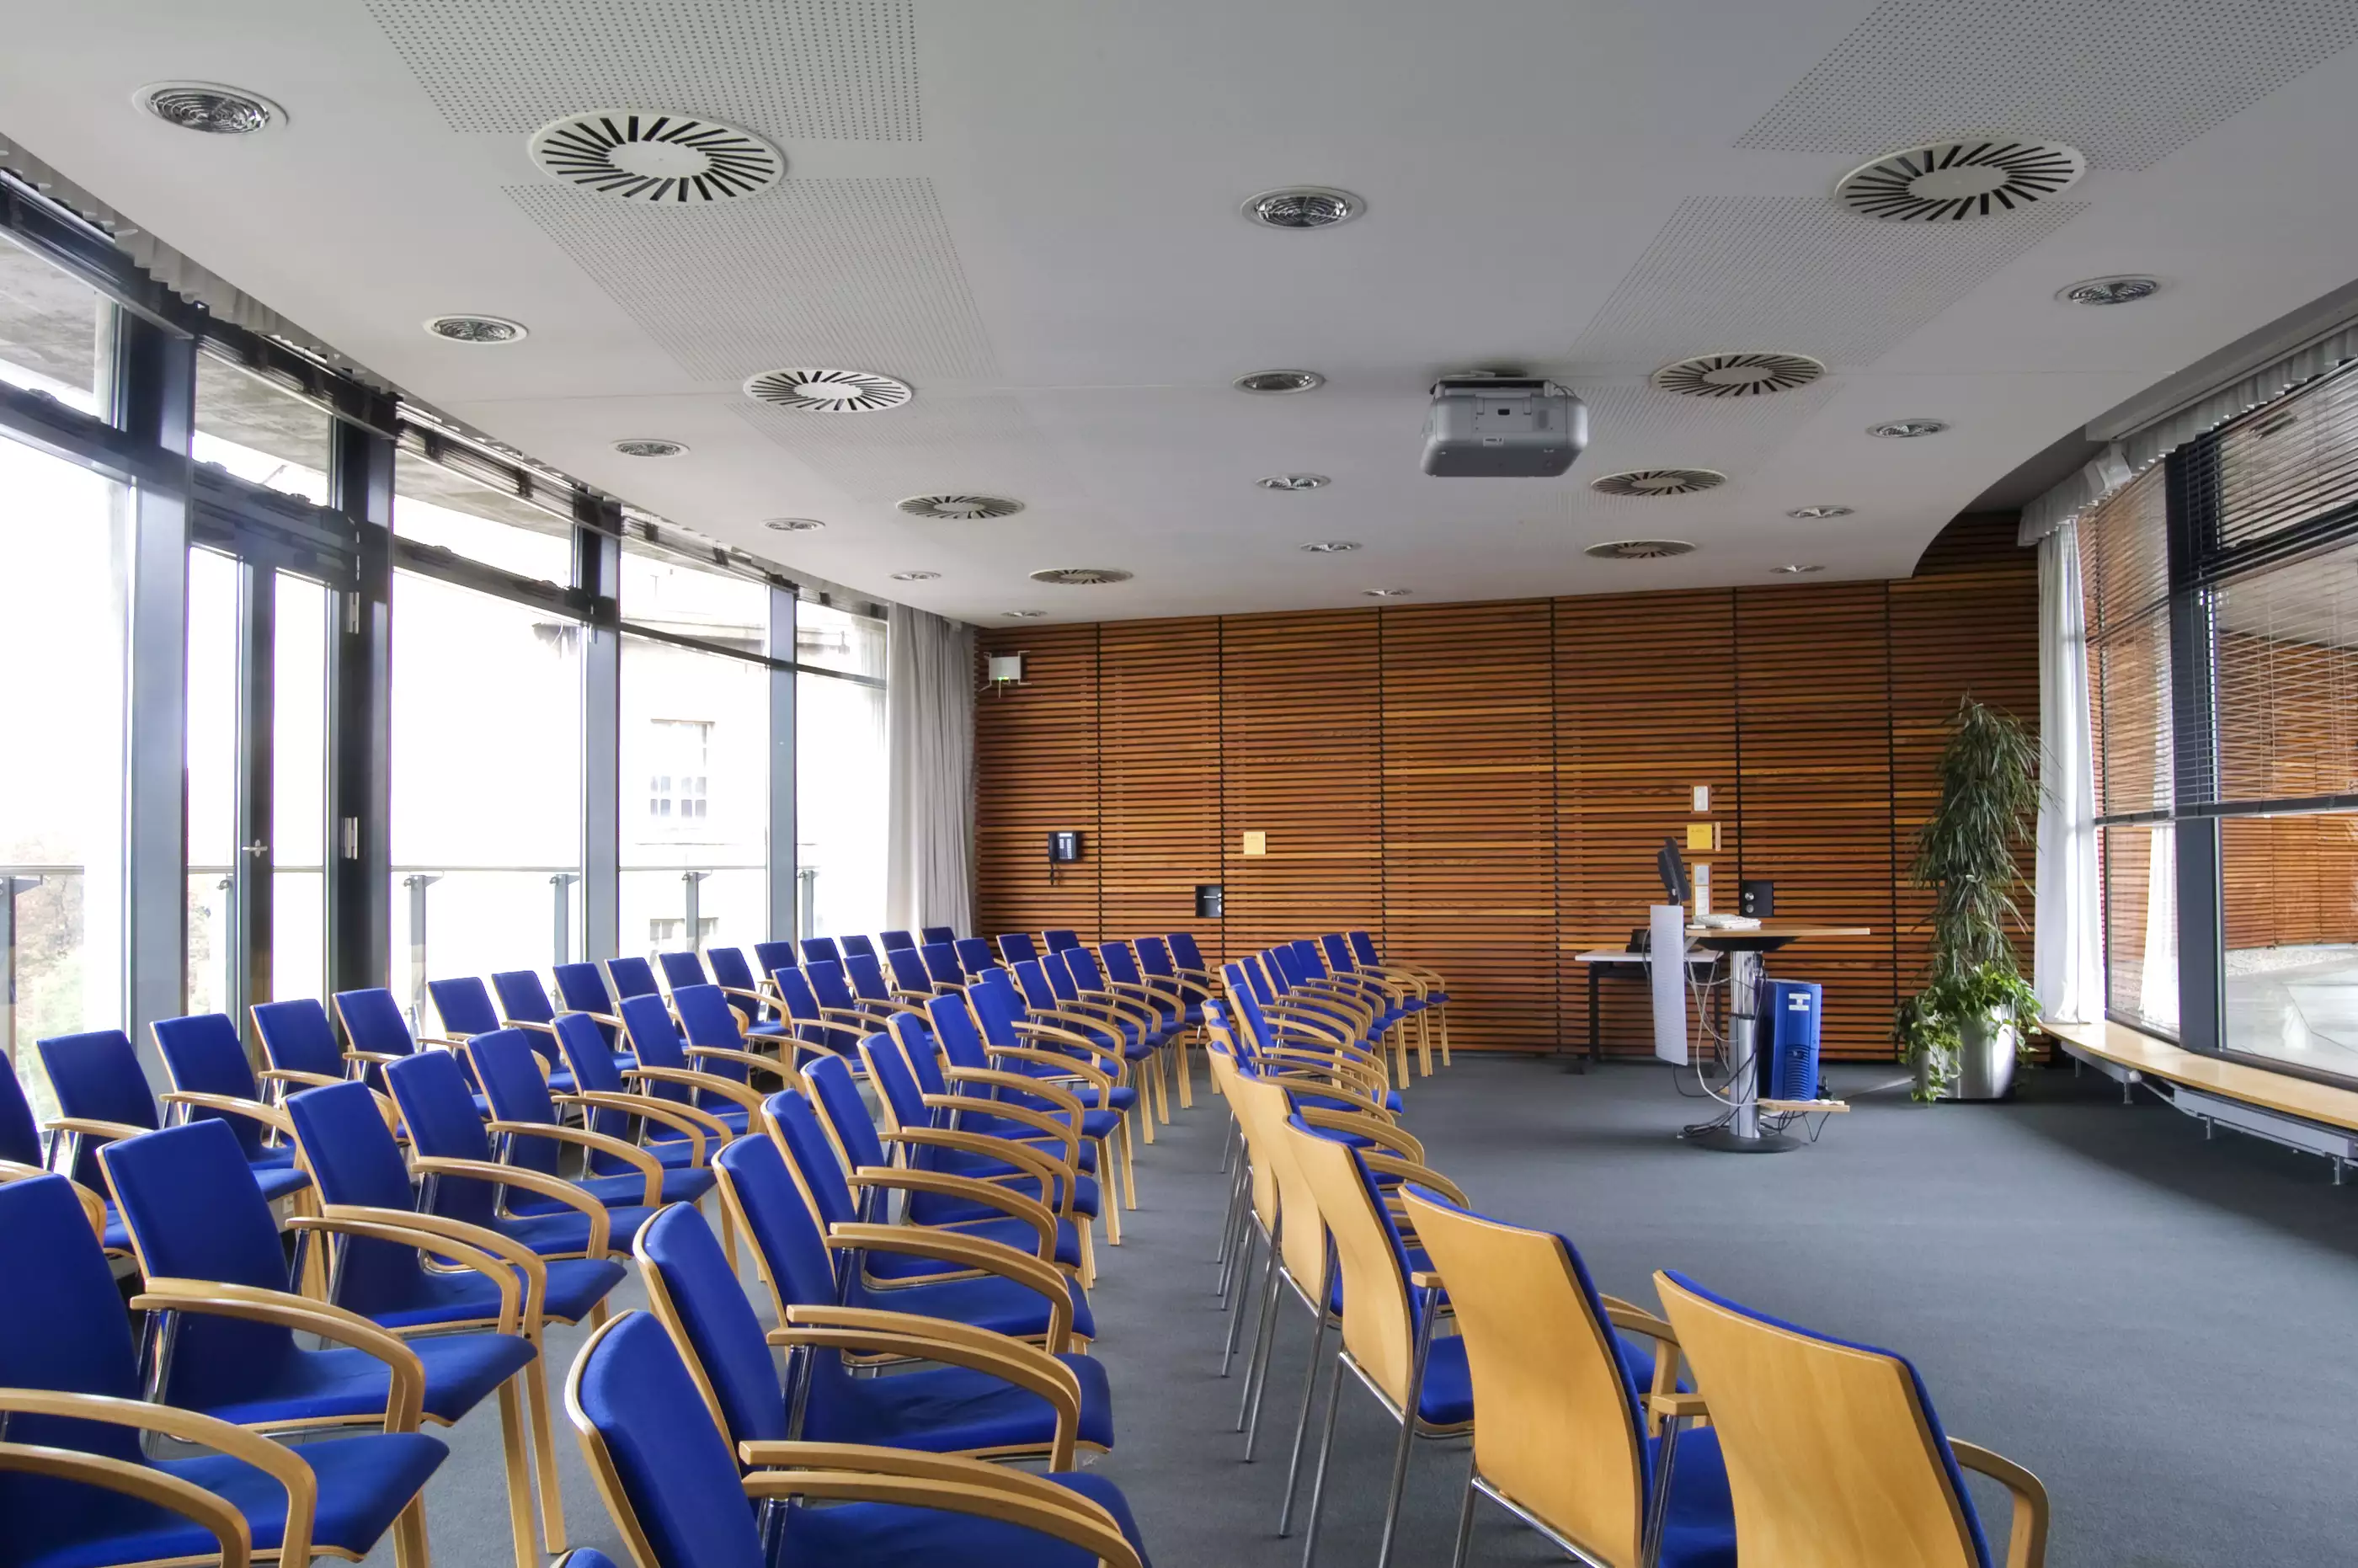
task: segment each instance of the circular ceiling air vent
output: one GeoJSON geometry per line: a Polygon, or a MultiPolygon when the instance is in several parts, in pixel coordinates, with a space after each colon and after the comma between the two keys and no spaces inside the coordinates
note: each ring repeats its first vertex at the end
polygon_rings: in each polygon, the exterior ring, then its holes
{"type": "Polygon", "coordinates": [[[1327,486],[1332,481],[1327,475],[1307,473],[1291,473],[1262,477],[1255,481],[1258,487],[1273,492],[1294,492],[1312,491],[1327,486]]]}
{"type": "Polygon", "coordinates": [[[774,406],[810,412],[863,413],[899,407],[911,400],[913,389],[904,382],[873,372],[836,369],[789,369],[775,370],[751,377],[743,384],[743,392],[752,398],[774,406]]]}
{"type": "Polygon", "coordinates": [[[243,90],[201,81],[166,81],[141,87],[133,98],[146,112],[174,126],[208,135],[252,135],[286,122],[285,112],[271,101],[243,90]]]}
{"type": "Polygon", "coordinates": [[[2058,144],[2027,139],[1983,138],[1942,141],[1887,154],[1851,171],[1836,184],[1835,198],[1855,212],[1882,220],[1902,222],[1959,221],[2020,210],[2065,189],[2085,171],[2085,157],[2076,149],[2058,144]]]}
{"type": "Polygon", "coordinates": [[[687,449],[685,444],[663,438],[628,438],[613,442],[613,449],[619,454],[634,458],[654,459],[674,457],[685,453],[687,449]]]}
{"type": "Polygon", "coordinates": [[[1031,619],[1043,617],[1047,612],[1035,609],[1013,610],[1001,612],[1004,617],[1016,619],[1031,619]]]}
{"type": "Polygon", "coordinates": [[[1655,372],[1652,379],[1657,387],[1681,395],[1716,398],[1755,395],[1789,390],[1812,384],[1826,373],[1824,362],[1805,355],[1771,351],[1706,354],[1672,362],[1655,372]]]}
{"type": "Polygon", "coordinates": [[[1781,564],[1771,568],[1772,572],[1783,575],[1805,575],[1819,572],[1824,569],[1823,566],[1819,564],[1781,564]]]}
{"type": "Polygon", "coordinates": [[[1882,438],[1903,439],[1920,438],[1944,433],[1949,427],[1945,422],[1928,418],[1912,418],[1882,422],[1867,427],[1866,434],[1882,438]]]}
{"type": "Polygon", "coordinates": [[[1361,547],[1358,542],[1347,540],[1324,540],[1305,543],[1298,547],[1302,552],[1318,555],[1332,555],[1354,552],[1361,547]]]}
{"type": "Polygon", "coordinates": [[[1240,391],[1260,395],[1282,395],[1306,392],[1323,385],[1325,379],[1322,373],[1306,370],[1282,369],[1253,373],[1238,377],[1233,384],[1240,391]]]}
{"type": "Polygon", "coordinates": [[[1348,221],[1364,211],[1364,203],[1353,194],[1328,187],[1298,187],[1268,191],[1251,198],[1243,205],[1246,215],[1257,223],[1275,228],[1292,230],[1309,230],[1334,226],[1348,221]]]}
{"type": "Polygon", "coordinates": [[[1693,552],[1695,547],[1692,543],[1675,540],[1639,539],[1602,543],[1585,547],[1585,554],[1600,559],[1627,560],[1656,559],[1682,556],[1693,552]]]}
{"type": "Polygon", "coordinates": [[[938,579],[941,575],[938,571],[921,569],[914,569],[896,572],[890,574],[892,580],[905,582],[929,581],[938,579]]]}
{"type": "Polygon", "coordinates": [[[2091,306],[2104,306],[2136,302],[2150,297],[2159,290],[2158,280],[2146,276],[2125,276],[2084,280],[2061,289],[2055,297],[2061,302],[2091,306]]]}
{"type": "Polygon", "coordinates": [[[1363,596],[1388,599],[1411,596],[1414,590],[1407,588],[1384,588],[1362,590],[1363,596]]]}
{"type": "Polygon", "coordinates": [[[1130,580],[1133,573],[1117,568],[1070,568],[1038,570],[1028,574],[1033,581],[1057,586],[1098,586],[1114,584],[1130,580]]]}
{"type": "Polygon", "coordinates": [[[973,521],[1003,518],[1023,511],[1025,503],[1010,498],[960,493],[949,493],[912,496],[897,503],[899,511],[928,520],[973,521]]]}
{"type": "Polygon", "coordinates": [[[763,526],[772,530],[788,532],[807,532],[823,530],[827,524],[818,519],[794,517],[782,517],[766,521],[763,526]]]}
{"type": "Polygon", "coordinates": [[[507,319],[470,315],[453,315],[433,318],[425,324],[429,333],[451,341],[477,345],[500,345],[522,341],[529,334],[521,323],[507,319]]]}
{"type": "Polygon", "coordinates": [[[1822,520],[1851,515],[1854,509],[1846,505],[1824,503],[1804,506],[1788,511],[1786,514],[1791,518],[1802,520],[1822,520]]]}
{"type": "Polygon", "coordinates": [[[1650,469],[1622,471],[1601,476],[1589,481],[1591,489],[1606,495],[1638,497],[1679,496],[1713,489],[1725,483],[1725,475],[1714,470],[1696,469],[1650,469]]]}
{"type": "Polygon", "coordinates": [[[559,180],[625,200],[674,205],[707,204],[752,195],[775,183],[784,174],[784,157],[773,146],[752,133],[718,121],[682,114],[607,111],[568,116],[541,127],[530,139],[531,157],[544,172],[559,180]]]}

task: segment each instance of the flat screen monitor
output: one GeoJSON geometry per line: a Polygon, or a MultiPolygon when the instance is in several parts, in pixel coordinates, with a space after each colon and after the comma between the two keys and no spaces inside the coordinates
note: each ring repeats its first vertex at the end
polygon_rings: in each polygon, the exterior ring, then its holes
{"type": "Polygon", "coordinates": [[[1658,854],[1658,869],[1668,902],[1683,905],[1689,900],[1689,886],[1682,853],[1675,839],[1666,838],[1658,854]]]}

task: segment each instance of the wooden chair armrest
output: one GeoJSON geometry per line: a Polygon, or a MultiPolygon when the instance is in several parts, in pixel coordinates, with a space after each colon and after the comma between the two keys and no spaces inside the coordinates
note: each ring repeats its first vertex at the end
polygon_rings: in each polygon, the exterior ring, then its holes
{"type": "Polygon", "coordinates": [[[1393,1122],[1354,1111],[1338,1111],[1314,1106],[1299,1107],[1295,1112],[1310,1127],[1347,1132],[1363,1138],[1403,1160],[1421,1165],[1426,1162],[1422,1143],[1393,1122]]]}
{"type": "Polygon", "coordinates": [[[43,1121],[40,1126],[46,1131],[70,1133],[111,1141],[138,1136],[151,1130],[129,1124],[94,1119],[72,1117],[59,1117],[43,1121]]]}
{"type": "Polygon", "coordinates": [[[406,1054],[384,1053],[363,1051],[348,1047],[343,1053],[347,1059],[374,1065],[384,1065],[406,1059],[406,1054]]]}
{"type": "Polygon", "coordinates": [[[183,1107],[192,1109],[211,1109],[227,1116],[240,1117],[292,1137],[293,1126],[291,1115],[279,1108],[234,1097],[191,1091],[169,1090],[157,1097],[166,1107],[183,1107]]]}
{"type": "Polygon", "coordinates": [[[489,1133],[547,1138],[608,1154],[635,1168],[644,1179],[644,1206],[654,1207],[660,1206],[664,1169],[658,1159],[635,1144],[584,1129],[552,1123],[517,1122],[494,1119],[485,1124],[489,1133]]]}
{"type": "MultiPolygon", "coordinates": [[[[69,1177],[59,1175],[59,1179],[67,1181],[92,1228],[93,1233],[103,1243],[106,1222],[106,1201],[99,1193],[69,1177]]],[[[0,1161],[0,1183],[59,1174],[38,1165],[11,1161],[0,1161]]]]}
{"type": "Polygon", "coordinates": [[[1426,1270],[1411,1271],[1409,1282],[1412,1290],[1443,1290],[1446,1288],[1443,1278],[1437,1271],[1426,1270]]]}
{"type": "Polygon", "coordinates": [[[967,1096],[929,1094],[922,1097],[924,1103],[932,1108],[995,1117],[1033,1128],[1037,1132],[1064,1145],[1063,1164],[1077,1171],[1080,1138],[1076,1127],[1040,1110],[1009,1102],[967,1096]]]}
{"type": "Polygon", "coordinates": [[[692,1062],[707,1058],[733,1062],[752,1071],[766,1072],[787,1085],[795,1084],[798,1076],[792,1067],[776,1057],[754,1052],[732,1048],[687,1045],[683,1052],[692,1062]]]}
{"type": "Polygon", "coordinates": [[[877,1166],[862,1166],[850,1171],[846,1181],[856,1188],[927,1192],[968,1199],[998,1209],[1032,1226],[1039,1238],[1038,1255],[1044,1261],[1054,1262],[1057,1227],[1056,1217],[1045,1206],[1011,1188],[950,1173],[877,1166]]]}
{"type": "MultiPolygon", "coordinates": [[[[957,1264],[1004,1278],[1032,1289],[1050,1303],[1050,1321],[1045,1337],[1049,1349],[1072,1349],[1073,1293],[1065,1275],[1056,1268],[1005,1244],[984,1238],[954,1231],[860,1223],[834,1226],[827,1233],[828,1245],[860,1252],[886,1251],[957,1264]]],[[[878,1291],[871,1298],[889,1298],[889,1291],[878,1291]]]]}
{"type": "Polygon", "coordinates": [[[1420,1162],[1373,1150],[1359,1150],[1359,1156],[1370,1171],[1397,1177],[1402,1181],[1427,1187],[1443,1195],[1462,1207],[1470,1206],[1469,1200],[1453,1182],[1420,1162]]]}
{"type": "Polygon", "coordinates": [[[1105,1568],[1141,1568],[1140,1559],[1109,1513],[1089,1500],[1039,1476],[951,1455],[922,1454],[904,1450],[871,1450],[864,1445],[777,1443],[744,1445],[746,1462],[764,1465],[743,1478],[745,1495],[758,1500],[795,1498],[829,1501],[867,1501],[954,1512],[998,1520],[1076,1546],[1105,1568]],[[827,1463],[849,1463],[849,1469],[820,1468],[827,1463]],[[973,1469],[947,1470],[945,1461],[973,1469]]]}
{"type": "MultiPolygon", "coordinates": [[[[137,1500],[189,1520],[215,1538],[219,1568],[251,1568],[251,1531],[243,1512],[222,1498],[176,1476],[146,1465],[71,1450],[0,1442],[0,1471],[44,1476],[74,1483],[137,1500]]],[[[302,1537],[308,1540],[308,1520],[302,1537]]]]}
{"type": "Polygon", "coordinates": [[[1023,1074],[999,1071],[994,1069],[946,1066],[943,1072],[945,1081],[951,1084],[976,1084],[1032,1096],[1047,1103],[1074,1119],[1073,1125],[1077,1129],[1077,1119],[1084,1108],[1076,1097],[1050,1082],[1023,1074]]]}
{"type": "MultiPolygon", "coordinates": [[[[353,1225],[379,1226],[387,1231],[414,1233],[470,1248],[502,1260],[525,1276],[523,1293],[519,1299],[520,1321],[536,1326],[545,1306],[547,1268],[546,1260],[522,1242],[495,1230],[439,1216],[407,1210],[346,1205],[327,1205],[316,1223],[308,1217],[297,1217],[290,1224],[296,1227],[332,1229],[353,1225]]],[[[458,1260],[457,1254],[438,1250],[417,1241],[421,1248],[458,1260]]],[[[436,1325],[419,1325],[414,1332],[437,1333],[436,1325]]],[[[408,1237],[386,1235],[378,1238],[408,1241],[408,1237]]]]}
{"type": "Polygon", "coordinates": [[[749,1085],[724,1076],[685,1069],[636,1067],[623,1070],[622,1076],[653,1082],[675,1083],[725,1098],[754,1114],[759,1114],[763,1098],[749,1085]]]}
{"type": "MultiPolygon", "coordinates": [[[[908,1148],[936,1147],[960,1151],[1000,1160],[1017,1167],[1016,1173],[1009,1177],[973,1179],[1008,1181],[1026,1176],[1039,1184],[1041,1202],[1057,1191],[1058,1177],[1068,1178],[1077,1173],[1068,1164],[1034,1143],[945,1129],[903,1129],[880,1132],[879,1137],[888,1147],[896,1144],[908,1148]]],[[[1066,1187],[1058,1210],[1069,1217],[1070,1188],[1066,1187]]]]}
{"type": "Polygon", "coordinates": [[[1608,1321],[1614,1327],[1647,1336],[1660,1345],[1676,1346],[1679,1343],[1673,1326],[1659,1316],[1612,1297],[1604,1297],[1603,1302],[1608,1321]]]}
{"type": "Polygon", "coordinates": [[[425,1369],[416,1352],[392,1334],[364,1317],[331,1304],[289,1292],[219,1282],[152,1277],[129,1304],[136,1312],[181,1312],[273,1325],[307,1333],[359,1350],[387,1366],[389,1379],[384,1427],[389,1432],[416,1432],[420,1424],[425,1387],[425,1369]]]}
{"type": "Polygon", "coordinates": [[[1701,1393],[1657,1390],[1649,1396],[1648,1404],[1650,1414],[1657,1420],[1692,1420],[1708,1416],[1707,1401],[1701,1393]]]}
{"type": "Polygon", "coordinates": [[[1102,1090],[1115,1087],[1114,1076],[1095,1065],[1058,1053],[1019,1047],[992,1047],[986,1053],[992,1061],[1003,1059],[1034,1064],[1056,1069],[1059,1075],[1087,1083],[1102,1090]]]}
{"type": "Polygon", "coordinates": [[[303,1085],[312,1087],[333,1087],[352,1080],[330,1075],[273,1067],[265,1067],[255,1070],[256,1080],[265,1083],[274,1082],[303,1085]]]}
{"type": "Polygon", "coordinates": [[[420,1156],[411,1162],[414,1173],[422,1176],[449,1175],[481,1180],[534,1193],[570,1206],[587,1217],[590,1232],[584,1255],[594,1260],[608,1257],[611,1220],[606,1206],[572,1184],[554,1176],[512,1165],[449,1157],[420,1156]]]}
{"type": "Polygon", "coordinates": [[[498,1246],[485,1247],[476,1227],[450,1220],[429,1226],[416,1222],[440,1217],[420,1216],[410,1210],[365,1210],[359,1206],[341,1206],[337,1216],[291,1216],[287,1227],[292,1231],[353,1235],[417,1249],[489,1279],[501,1293],[499,1333],[525,1333],[537,1338],[546,1283],[546,1266],[535,1258],[525,1281],[518,1282],[514,1270],[525,1267],[514,1255],[530,1250],[505,1238],[496,1238],[498,1246]]]}
{"type": "Polygon", "coordinates": [[[1019,1038],[1049,1040],[1086,1053],[1099,1062],[1109,1064],[1119,1072],[1126,1062],[1120,1052],[1078,1032],[1052,1025],[1027,1021],[1017,1021],[1013,1029],[1019,1038]]]}
{"type": "Polygon", "coordinates": [[[2000,1481],[2012,1495],[2013,1509],[2008,1535],[2007,1568],[2043,1568],[2050,1513],[2050,1499],[2043,1485],[2034,1474],[1993,1451],[1962,1440],[1951,1439],[1948,1445],[1959,1465],[2000,1481]]]}
{"type": "MultiPolygon", "coordinates": [[[[1039,1395],[1055,1411],[1057,1422],[1049,1461],[1051,1469],[1072,1468],[1082,1396],[1079,1381],[1072,1368],[1044,1350],[996,1333],[931,1316],[841,1306],[788,1307],[786,1326],[769,1331],[765,1337],[774,1346],[807,1345],[870,1354],[881,1352],[979,1371],[1039,1395]]],[[[748,1451],[763,1445],[747,1443],[748,1451]]]]}
{"type": "Polygon", "coordinates": [[[616,1110],[672,1128],[692,1140],[692,1164],[701,1166],[708,1164],[708,1139],[724,1144],[734,1136],[726,1124],[709,1113],[690,1106],[655,1097],[612,1091],[582,1091],[551,1096],[556,1104],[616,1110]]]}

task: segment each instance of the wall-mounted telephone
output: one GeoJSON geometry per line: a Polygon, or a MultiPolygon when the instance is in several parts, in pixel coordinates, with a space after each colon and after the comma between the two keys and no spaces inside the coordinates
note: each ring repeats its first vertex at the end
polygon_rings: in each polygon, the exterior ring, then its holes
{"type": "Polygon", "coordinates": [[[1082,833],[1074,830],[1050,831],[1047,837],[1049,881],[1052,886],[1055,884],[1057,869],[1062,865],[1079,861],[1082,855],[1082,833]]]}

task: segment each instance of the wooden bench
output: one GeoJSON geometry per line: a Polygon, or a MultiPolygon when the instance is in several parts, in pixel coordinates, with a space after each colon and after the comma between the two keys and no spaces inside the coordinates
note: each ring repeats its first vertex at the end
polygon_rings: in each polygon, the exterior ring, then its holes
{"type": "Polygon", "coordinates": [[[2341,1185],[2351,1164],[2358,1163],[2358,1092],[2188,1050],[2121,1024],[2106,1022],[2088,1024],[2041,1023],[2041,1031],[2059,1042],[2068,1054],[2122,1083],[2125,1102],[2140,1084],[2180,1111],[2203,1121],[2207,1138],[2221,1125],[2322,1156],[2331,1162],[2333,1181],[2341,1185]]]}

